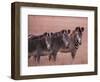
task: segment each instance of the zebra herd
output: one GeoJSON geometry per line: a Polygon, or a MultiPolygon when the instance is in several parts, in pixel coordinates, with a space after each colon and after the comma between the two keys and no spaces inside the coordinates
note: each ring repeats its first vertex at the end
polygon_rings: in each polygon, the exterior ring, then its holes
{"type": "Polygon", "coordinates": [[[36,62],[37,60],[38,64],[40,61],[40,57],[42,56],[46,56],[48,55],[49,62],[52,58],[55,62],[56,60],[56,58],[58,54],[58,52],[68,53],[69,51],[71,54],[73,60],[75,57],[75,55],[79,47],[82,43],[82,34],[84,30],[84,27],[76,27],[71,33],[71,30],[67,29],[69,30],[65,30],[65,29],[58,32],[52,33],[53,32],[49,33],[45,32],[44,34],[36,36],[31,34],[29,35],[28,36],[28,53],[30,53],[31,53],[31,55],[29,54],[28,57],[29,58],[32,56],[34,56],[36,62]]]}

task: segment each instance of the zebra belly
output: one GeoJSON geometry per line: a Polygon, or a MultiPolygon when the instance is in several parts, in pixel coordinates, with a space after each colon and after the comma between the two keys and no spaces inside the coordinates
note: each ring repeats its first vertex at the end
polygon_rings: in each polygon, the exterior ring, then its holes
{"type": "Polygon", "coordinates": [[[64,48],[62,48],[58,51],[61,52],[65,53],[70,52],[70,49],[66,48],[67,49],[64,48]]]}

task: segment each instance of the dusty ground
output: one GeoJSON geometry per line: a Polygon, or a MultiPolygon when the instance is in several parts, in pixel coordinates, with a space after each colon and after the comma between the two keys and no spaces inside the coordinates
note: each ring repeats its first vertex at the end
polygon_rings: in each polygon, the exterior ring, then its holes
{"type": "Polygon", "coordinates": [[[71,29],[72,32],[73,28],[74,30],[76,26],[80,26],[85,28],[85,32],[84,30],[82,40],[82,44],[79,48],[77,52],[74,61],[73,59],[73,63],[72,60],[71,53],[60,53],[57,55],[57,59],[56,62],[52,61],[50,61],[48,60],[48,56],[41,56],[41,59],[39,64],[36,62],[35,61],[33,57],[29,58],[28,61],[28,65],[31,66],[37,66],[52,65],[61,65],[76,64],[84,64],[88,63],[87,60],[88,62],[87,46],[88,42],[87,44],[87,31],[88,33],[87,28],[88,18],[84,17],[65,17],[49,16],[35,16],[29,15],[28,18],[28,33],[30,34],[39,35],[44,33],[45,32],[55,32],[59,31],[63,29],[71,29]]]}

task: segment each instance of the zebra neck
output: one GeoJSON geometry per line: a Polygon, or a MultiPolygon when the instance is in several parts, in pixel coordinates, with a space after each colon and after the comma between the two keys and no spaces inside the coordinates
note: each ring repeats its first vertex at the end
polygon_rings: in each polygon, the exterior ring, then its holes
{"type": "Polygon", "coordinates": [[[71,38],[70,42],[71,40],[70,44],[73,45],[73,46],[76,50],[77,48],[78,50],[79,44],[75,39],[75,37],[71,37],[71,38]]]}

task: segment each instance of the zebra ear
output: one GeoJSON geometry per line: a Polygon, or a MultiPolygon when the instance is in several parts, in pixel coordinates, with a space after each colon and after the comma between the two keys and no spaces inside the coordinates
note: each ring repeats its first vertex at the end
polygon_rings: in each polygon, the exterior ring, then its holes
{"type": "Polygon", "coordinates": [[[60,31],[63,33],[64,33],[64,30],[60,31]]]}
{"type": "Polygon", "coordinates": [[[84,27],[81,27],[81,31],[83,32],[84,31],[84,27]]]}
{"type": "Polygon", "coordinates": [[[67,33],[68,32],[69,35],[71,31],[71,30],[68,29],[67,33]]]}
{"type": "Polygon", "coordinates": [[[80,30],[80,27],[76,27],[75,29],[76,31],[80,30]]]}
{"type": "Polygon", "coordinates": [[[51,32],[51,35],[53,35],[53,32],[51,32]]]}
{"type": "Polygon", "coordinates": [[[67,30],[62,30],[62,33],[67,33],[67,30]]]}
{"type": "Polygon", "coordinates": [[[45,37],[48,33],[46,32],[44,33],[45,37]]]}

